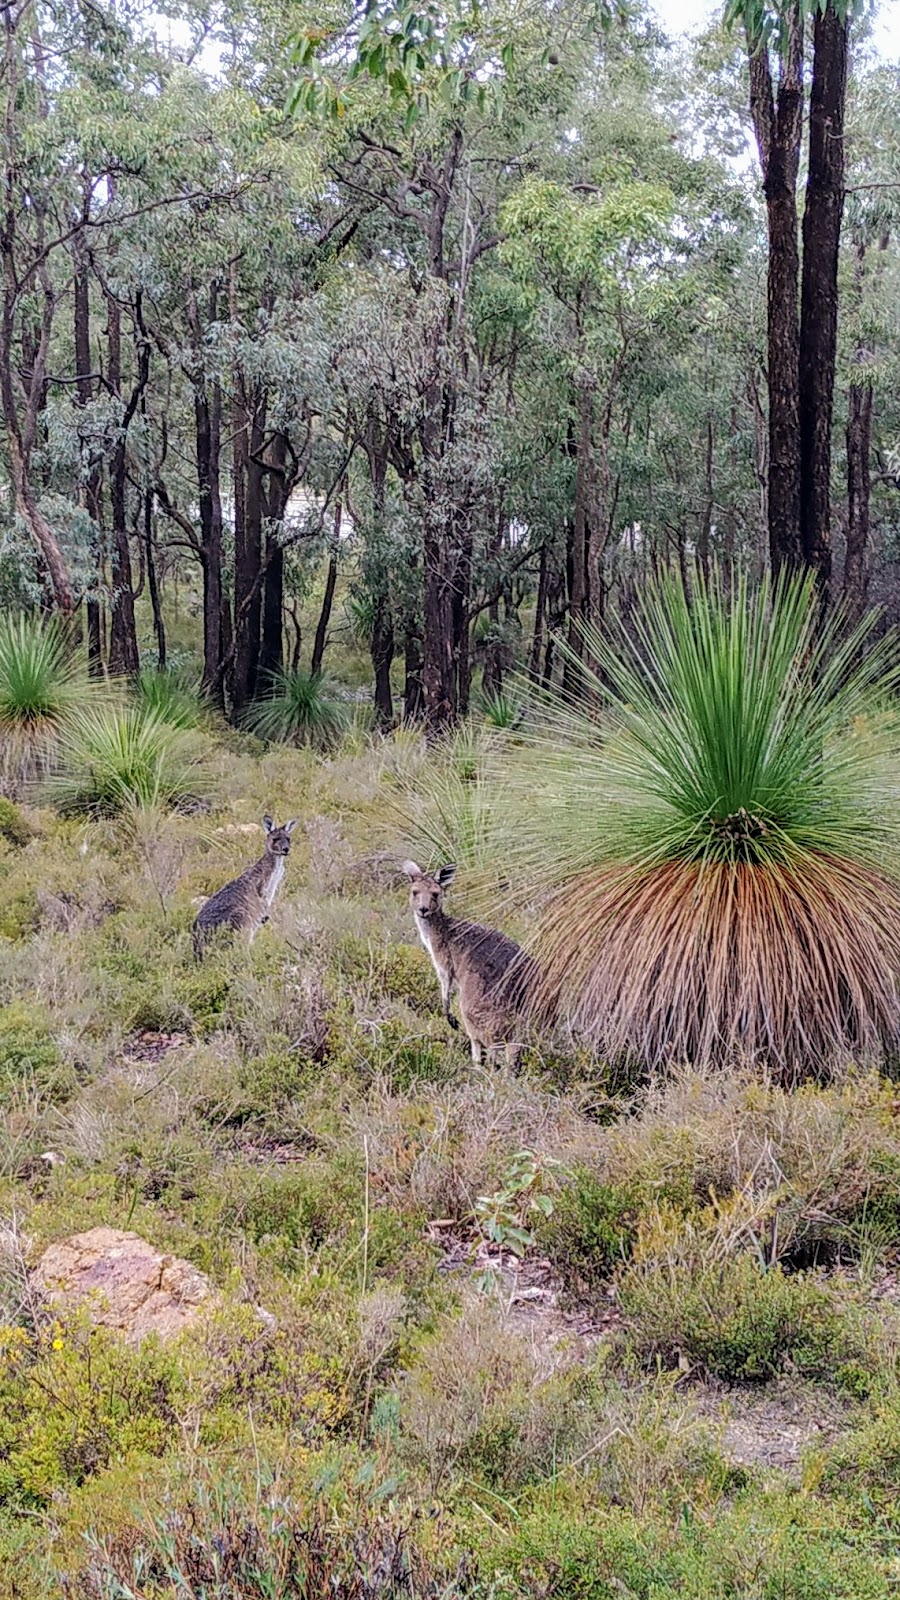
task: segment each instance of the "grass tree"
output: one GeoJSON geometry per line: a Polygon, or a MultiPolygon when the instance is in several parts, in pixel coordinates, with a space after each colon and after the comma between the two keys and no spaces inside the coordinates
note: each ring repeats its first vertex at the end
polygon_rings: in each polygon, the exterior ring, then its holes
{"type": "Polygon", "coordinates": [[[276,674],[271,681],[271,695],[251,707],[245,719],[246,726],[263,739],[275,742],[309,745],[323,749],[335,743],[348,723],[346,707],[334,697],[327,679],[320,673],[312,673],[299,669],[276,674]]]}
{"type": "Polygon", "coordinates": [[[899,672],[892,638],[863,649],[871,624],[843,634],[839,617],[820,628],[812,581],[793,579],[753,592],[743,578],[727,593],[716,576],[689,598],[680,582],[663,580],[642,598],[629,631],[587,631],[588,652],[599,671],[579,663],[583,701],[550,700],[534,732],[506,774],[509,826],[505,854],[512,873],[542,902],[532,941],[545,973],[544,996],[602,1051],[640,1056],[649,1064],[762,1057],[790,1078],[823,1068],[844,1054],[867,1055],[900,1043],[900,835],[896,807],[897,717],[886,700],[899,672]]]}
{"type": "Polygon", "coordinates": [[[58,622],[33,615],[0,617],[0,764],[5,782],[15,787],[48,766],[65,720],[84,691],[84,683],[68,630],[58,622]]]}
{"type": "Polygon", "coordinates": [[[160,710],[135,704],[98,703],[89,707],[66,727],[60,746],[60,768],[48,785],[48,794],[64,813],[115,816],[137,810],[181,808],[200,801],[207,785],[196,733],[168,721],[160,710]]]}

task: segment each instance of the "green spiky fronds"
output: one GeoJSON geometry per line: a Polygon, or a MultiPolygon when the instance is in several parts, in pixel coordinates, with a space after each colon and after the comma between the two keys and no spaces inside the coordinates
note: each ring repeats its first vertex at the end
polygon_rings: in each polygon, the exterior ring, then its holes
{"type": "Polygon", "coordinates": [[[204,797],[206,782],[196,736],[167,722],[157,711],[144,711],[141,707],[109,704],[90,706],[66,727],[60,745],[60,770],[49,783],[49,794],[63,811],[112,816],[134,808],[180,807],[204,797]]]}
{"type": "Polygon", "coordinates": [[[5,771],[13,780],[26,778],[49,761],[65,719],[85,693],[86,686],[72,646],[71,632],[56,620],[26,614],[0,618],[0,748],[5,771]]]}
{"type": "Polygon", "coordinates": [[[512,875],[544,902],[532,945],[546,972],[546,995],[602,1049],[639,1053],[651,1061],[714,1058],[740,1051],[764,1055],[789,1071],[812,1069],[834,1055],[900,1041],[896,988],[900,967],[900,820],[896,807],[900,728],[889,698],[899,676],[893,638],[870,645],[871,622],[845,636],[838,617],[822,623],[811,583],[795,580],[755,590],[738,578],[729,593],[716,577],[689,597],[679,582],[667,579],[648,590],[630,624],[606,635],[587,628],[578,702],[551,698],[519,755],[512,751],[505,771],[511,802],[500,837],[512,875]]]}
{"type": "Polygon", "coordinates": [[[245,726],[267,741],[305,745],[324,750],[336,742],[348,724],[346,708],[335,696],[329,680],[322,674],[296,669],[275,674],[272,679],[270,696],[251,706],[245,717],[245,726]]]}

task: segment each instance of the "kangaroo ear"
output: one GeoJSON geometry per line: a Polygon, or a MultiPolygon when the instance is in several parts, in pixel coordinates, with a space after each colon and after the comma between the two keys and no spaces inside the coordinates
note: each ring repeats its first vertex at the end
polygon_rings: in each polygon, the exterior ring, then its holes
{"type": "Polygon", "coordinates": [[[457,868],[455,863],[451,863],[440,867],[436,875],[437,880],[441,888],[447,888],[454,878],[456,874],[457,868]]]}
{"type": "Polygon", "coordinates": [[[400,871],[411,879],[419,878],[423,876],[421,869],[414,861],[407,859],[400,863],[400,871]]]}
{"type": "Polygon", "coordinates": [[[265,815],[262,819],[262,825],[267,835],[275,828],[274,819],[269,815],[265,815]]]}
{"type": "Polygon", "coordinates": [[[284,824],[284,830],[288,835],[292,834],[298,824],[298,819],[291,819],[284,824]]]}

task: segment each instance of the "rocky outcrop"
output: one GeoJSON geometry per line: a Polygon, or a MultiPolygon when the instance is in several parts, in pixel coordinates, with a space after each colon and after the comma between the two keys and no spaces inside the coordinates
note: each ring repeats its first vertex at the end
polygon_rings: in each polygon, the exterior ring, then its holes
{"type": "Polygon", "coordinates": [[[163,1338],[175,1335],[196,1321],[202,1310],[219,1300],[206,1275],[184,1259],[158,1251],[136,1233],[101,1227],[53,1243],[42,1256],[33,1273],[33,1284],[60,1310],[85,1307],[94,1322],[122,1333],[129,1341],[137,1342],[152,1332],[163,1338]]]}

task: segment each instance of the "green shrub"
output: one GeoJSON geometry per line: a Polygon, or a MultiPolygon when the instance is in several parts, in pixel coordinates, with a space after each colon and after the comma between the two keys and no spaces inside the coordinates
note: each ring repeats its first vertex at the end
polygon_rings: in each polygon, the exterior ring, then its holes
{"type": "Polygon", "coordinates": [[[66,729],[60,747],[62,770],[49,784],[49,793],[63,812],[113,816],[133,808],[183,806],[202,797],[207,784],[197,750],[197,737],[167,722],[157,711],[112,705],[86,708],[66,729]]]}
{"type": "Polygon", "coordinates": [[[32,831],[18,807],[6,797],[0,796],[0,837],[15,847],[21,847],[29,843],[32,837],[32,831]]]}
{"type": "Polygon", "coordinates": [[[900,747],[900,719],[890,704],[900,673],[894,639],[872,640],[872,618],[850,631],[836,612],[824,624],[811,577],[755,585],[742,573],[728,585],[720,574],[685,585],[676,575],[643,588],[632,616],[584,631],[584,661],[571,661],[580,690],[553,698],[497,767],[507,791],[493,840],[525,908],[542,903],[529,943],[545,975],[539,1000],[576,1022],[579,1033],[606,1057],[635,1056],[649,1066],[763,1057],[787,1078],[820,1074],[844,1054],[856,1058],[900,1046],[892,973],[900,906],[900,818],[891,796],[891,777],[900,747]],[[741,982],[733,975],[739,949],[741,982]]]}
{"type": "Polygon", "coordinates": [[[178,1430],[178,1421],[169,1399],[175,1376],[174,1357],[149,1343],[136,1350],[102,1330],[79,1325],[64,1327],[57,1323],[30,1334],[23,1328],[0,1327],[0,1504],[9,1501],[44,1507],[56,1493],[129,1456],[160,1453],[178,1430]]]}
{"type": "Polygon", "coordinates": [[[413,1517],[392,1505],[397,1484],[372,1461],[341,1503],[339,1516],[320,1494],[302,1502],[286,1497],[279,1482],[257,1483],[254,1489],[220,1478],[141,1523],[116,1533],[90,1537],[78,1593],[88,1600],[140,1594],[150,1600],[177,1600],[189,1596],[214,1600],[325,1600],[326,1595],[345,1600],[461,1600],[476,1593],[462,1566],[456,1575],[447,1561],[421,1554],[413,1537],[413,1517]],[[158,1574],[149,1589],[148,1573],[158,1574]]]}
{"type": "Polygon", "coordinates": [[[4,879],[3,868],[0,862],[0,936],[13,941],[27,939],[39,926],[40,916],[36,887],[32,884],[18,880],[12,888],[4,879]]]}
{"type": "Polygon", "coordinates": [[[42,1009],[33,1007],[24,1002],[15,1002],[0,1010],[0,1104],[7,1100],[20,1083],[29,1082],[46,1091],[52,1091],[55,1098],[64,1098],[73,1086],[74,1074],[62,1059],[50,1031],[48,1018],[42,1009]]]}
{"type": "Polygon", "coordinates": [[[900,1392],[893,1386],[889,1393],[873,1407],[870,1415],[856,1428],[838,1441],[824,1466],[822,1482],[824,1488],[863,1497],[879,1509],[894,1514],[900,1495],[900,1392]]]}
{"type": "Polygon", "coordinates": [[[345,707],[337,700],[327,679],[321,673],[313,674],[297,669],[276,674],[272,679],[270,696],[251,706],[246,716],[246,726],[259,737],[268,741],[312,746],[323,749],[335,743],[348,723],[345,707]]]}
{"type": "Polygon", "coordinates": [[[761,1382],[792,1366],[811,1377],[828,1377],[839,1364],[860,1354],[861,1338],[830,1292],[803,1275],[788,1276],[778,1265],[764,1272],[755,1256],[745,1254],[720,1261],[683,1260],[670,1263],[641,1263],[625,1271],[619,1283],[619,1298],[635,1349],[642,1355],[675,1367],[683,1359],[726,1381],[761,1382]]]}
{"type": "Polygon", "coordinates": [[[377,1078],[384,1078],[395,1092],[402,1092],[417,1083],[449,1081],[458,1071],[458,1058],[453,1040],[448,1036],[444,1024],[439,1035],[414,1031],[402,1017],[390,1017],[362,1026],[347,1007],[336,1007],[331,1015],[326,1054],[328,1072],[354,1080],[363,1087],[377,1078]]]}
{"type": "Polygon", "coordinates": [[[312,1059],[301,1049],[293,1048],[286,1035],[271,1039],[271,1048],[263,1054],[245,1058],[240,1067],[239,1083],[249,1107],[260,1113],[277,1113],[301,1097],[321,1078],[323,1067],[312,1059]]]}
{"type": "Polygon", "coordinates": [[[374,942],[354,934],[346,934],[337,942],[334,952],[335,966],[350,981],[370,983],[378,994],[408,1004],[412,1009],[427,1014],[440,1011],[440,995],[432,964],[424,950],[411,944],[374,942]]]}
{"type": "Polygon", "coordinates": [[[581,1168],[553,1195],[553,1212],[539,1224],[538,1239],[569,1292],[580,1297],[595,1295],[629,1256],[635,1237],[635,1199],[628,1190],[602,1183],[587,1169],[581,1168]]]}
{"type": "Polygon", "coordinates": [[[486,1527],[486,1518],[475,1526],[475,1545],[482,1571],[503,1572],[503,1600],[530,1600],[537,1594],[552,1600],[665,1600],[679,1595],[688,1600],[887,1600],[893,1589],[879,1552],[861,1549],[855,1531],[848,1528],[841,1506],[831,1509],[794,1494],[755,1488],[738,1495],[733,1505],[717,1504],[712,1515],[697,1514],[686,1500],[677,1519],[641,1517],[596,1503],[577,1491],[524,1510],[507,1536],[486,1527]]]}

